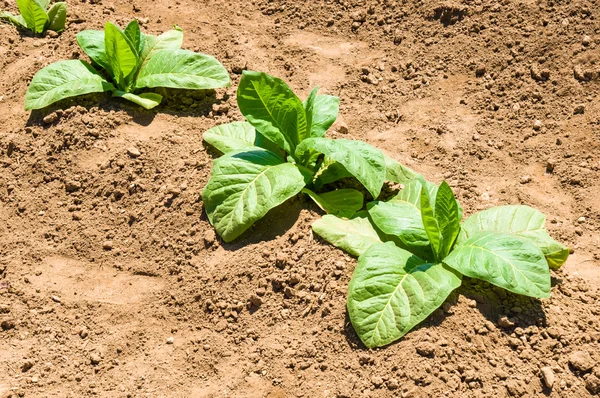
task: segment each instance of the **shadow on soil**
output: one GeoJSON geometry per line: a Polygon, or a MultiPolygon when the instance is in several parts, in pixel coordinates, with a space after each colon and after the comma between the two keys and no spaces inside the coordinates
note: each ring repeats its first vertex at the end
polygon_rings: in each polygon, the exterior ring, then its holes
{"type": "Polygon", "coordinates": [[[175,116],[206,117],[210,115],[213,105],[224,101],[228,98],[226,94],[222,99],[217,99],[216,90],[191,90],[159,88],[154,91],[164,96],[161,104],[151,110],[147,110],[136,104],[125,99],[112,97],[109,93],[103,93],[91,94],[68,98],[57,102],[43,109],[37,110],[32,110],[26,125],[31,126],[39,125],[47,128],[55,122],[43,122],[46,116],[58,111],[65,111],[74,106],[82,107],[89,111],[96,107],[106,112],[126,112],[134,122],[142,126],[148,126],[159,112],[175,116]]]}

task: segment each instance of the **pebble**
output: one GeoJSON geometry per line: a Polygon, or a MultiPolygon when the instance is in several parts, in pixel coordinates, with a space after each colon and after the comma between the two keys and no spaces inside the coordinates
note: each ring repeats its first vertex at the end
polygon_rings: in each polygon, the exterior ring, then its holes
{"type": "Polygon", "coordinates": [[[586,380],[586,388],[593,394],[599,394],[600,392],[600,378],[594,375],[590,375],[586,380]]]}
{"type": "Polygon", "coordinates": [[[504,316],[505,317],[501,317],[498,321],[498,325],[502,328],[510,328],[514,326],[515,326],[515,322],[511,321],[508,317],[504,316]]]}
{"type": "Polygon", "coordinates": [[[28,359],[27,359],[22,363],[21,367],[21,371],[24,372],[26,372],[31,369],[34,365],[34,363],[32,360],[28,359]]]}
{"type": "Polygon", "coordinates": [[[553,371],[551,367],[543,367],[540,369],[541,373],[544,384],[549,388],[552,388],[555,382],[555,376],[553,371]]]}
{"type": "Polygon", "coordinates": [[[586,219],[586,218],[582,216],[583,217],[579,217],[577,220],[578,223],[585,223],[586,219]]]}
{"type": "Polygon", "coordinates": [[[54,112],[49,114],[43,118],[43,122],[46,124],[52,124],[56,122],[59,118],[56,112],[54,112]]]}
{"type": "Polygon", "coordinates": [[[55,31],[51,30],[47,30],[46,33],[47,36],[51,38],[55,38],[59,37],[59,34],[55,31]]]}
{"type": "Polygon", "coordinates": [[[422,356],[431,357],[435,355],[435,345],[432,343],[426,342],[422,342],[417,345],[416,348],[417,353],[422,356]]]}
{"type": "Polygon", "coordinates": [[[520,183],[522,184],[526,184],[532,181],[532,177],[528,175],[527,175],[520,177],[520,183]]]}
{"type": "Polygon", "coordinates": [[[131,147],[127,149],[127,154],[133,158],[137,158],[137,157],[141,156],[141,152],[136,148],[135,147],[131,147]]]}
{"type": "Polygon", "coordinates": [[[584,114],[585,110],[585,105],[581,104],[580,104],[574,107],[573,114],[576,115],[580,114],[584,114]]]}
{"type": "Polygon", "coordinates": [[[592,369],[595,365],[594,361],[590,355],[587,351],[574,351],[569,357],[569,364],[575,369],[579,371],[586,372],[592,369]]]}
{"type": "Polygon", "coordinates": [[[216,239],[216,235],[213,229],[209,229],[204,233],[203,238],[206,249],[207,248],[211,246],[215,243],[216,239]]]}
{"type": "Polygon", "coordinates": [[[51,296],[51,298],[54,302],[59,303],[61,302],[61,298],[55,295],[53,296],[51,296]]]}
{"type": "Polygon", "coordinates": [[[483,64],[479,64],[481,65],[478,65],[475,71],[476,77],[481,77],[485,75],[486,71],[486,66],[483,64]]]}
{"type": "Polygon", "coordinates": [[[534,125],[533,123],[533,128],[535,131],[539,131],[542,128],[543,124],[540,120],[535,120],[534,125]]]}
{"type": "Polygon", "coordinates": [[[65,183],[65,188],[67,192],[75,192],[81,189],[82,185],[79,181],[70,180],[65,183]]]}
{"type": "Polygon", "coordinates": [[[554,170],[556,165],[556,161],[552,159],[548,159],[546,163],[546,172],[548,173],[552,173],[554,170]]]}
{"type": "Polygon", "coordinates": [[[591,43],[592,38],[588,35],[584,35],[583,39],[582,40],[582,45],[585,46],[589,46],[591,43]]]}
{"type": "Polygon", "coordinates": [[[101,361],[102,360],[101,356],[97,353],[92,353],[90,356],[90,363],[93,365],[98,365],[101,361]]]}
{"type": "Polygon", "coordinates": [[[113,242],[110,240],[104,241],[102,246],[104,250],[112,250],[114,246],[113,247],[113,242]]]}
{"type": "Polygon", "coordinates": [[[174,342],[174,337],[172,336],[166,339],[166,344],[173,344],[174,342]]]}
{"type": "Polygon", "coordinates": [[[227,321],[225,320],[220,320],[215,326],[215,330],[218,332],[224,331],[227,327],[227,321]]]}

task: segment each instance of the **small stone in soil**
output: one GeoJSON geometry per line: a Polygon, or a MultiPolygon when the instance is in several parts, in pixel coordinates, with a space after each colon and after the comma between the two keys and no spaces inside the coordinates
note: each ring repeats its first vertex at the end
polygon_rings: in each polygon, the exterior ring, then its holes
{"type": "Polygon", "coordinates": [[[505,317],[501,317],[498,321],[498,325],[503,328],[510,328],[516,325],[515,324],[515,323],[508,318],[509,317],[503,316],[505,317]]]}
{"type": "Polygon", "coordinates": [[[595,365],[594,361],[590,355],[587,351],[574,351],[569,357],[569,364],[575,369],[579,371],[586,372],[592,369],[595,365]]]}
{"type": "Polygon", "coordinates": [[[555,382],[555,376],[553,370],[549,367],[543,367],[540,369],[541,373],[544,384],[549,388],[552,388],[555,382]]]}
{"type": "Polygon", "coordinates": [[[99,354],[95,353],[92,353],[90,356],[90,363],[93,365],[98,365],[101,361],[102,360],[99,354]]]}
{"type": "Polygon", "coordinates": [[[137,158],[137,157],[141,156],[141,152],[136,148],[135,147],[131,147],[127,149],[127,151],[128,155],[133,158],[137,158]]]}
{"type": "Polygon", "coordinates": [[[585,105],[581,104],[579,105],[578,105],[574,108],[573,113],[574,115],[583,114],[584,114],[585,110],[585,105]]]}
{"type": "Polygon", "coordinates": [[[174,342],[174,337],[172,336],[166,339],[166,344],[173,344],[174,342]]]}
{"type": "Polygon", "coordinates": [[[110,240],[106,240],[108,241],[103,242],[103,249],[106,250],[112,250],[113,248],[113,242],[110,240]]]}
{"type": "Polygon", "coordinates": [[[434,356],[435,352],[435,345],[432,343],[426,342],[422,342],[417,345],[416,348],[417,353],[422,356],[430,357],[434,356]]]}

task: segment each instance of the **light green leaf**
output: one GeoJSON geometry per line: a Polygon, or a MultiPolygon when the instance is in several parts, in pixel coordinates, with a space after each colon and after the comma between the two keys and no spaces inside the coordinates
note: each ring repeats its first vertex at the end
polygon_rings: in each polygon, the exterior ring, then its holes
{"type": "Polygon", "coordinates": [[[203,134],[203,140],[225,154],[231,152],[243,149],[249,149],[255,147],[256,132],[253,126],[246,122],[234,122],[216,126],[210,129],[203,134]]]}
{"type": "Polygon", "coordinates": [[[337,181],[343,178],[352,177],[352,174],[347,171],[342,164],[331,159],[326,156],[318,171],[315,175],[315,180],[314,185],[319,189],[323,186],[330,183],[337,181]]]}
{"type": "Polygon", "coordinates": [[[203,54],[196,53],[186,50],[158,50],[152,52],[139,72],[135,85],[137,88],[150,87],[162,87],[186,89],[212,89],[230,86],[230,80],[227,70],[213,57],[203,54]]]}
{"type": "Polygon", "coordinates": [[[343,165],[345,169],[360,181],[375,199],[379,195],[385,179],[385,166],[383,154],[381,151],[364,142],[344,139],[312,138],[307,138],[298,147],[296,151],[296,157],[299,159],[304,159],[314,151],[322,153],[327,157],[338,162],[343,165]]]}
{"type": "Polygon", "coordinates": [[[105,49],[105,36],[104,31],[90,30],[85,30],[80,32],[76,35],[76,39],[79,45],[90,58],[94,62],[108,72],[112,74],[105,49]]]}
{"type": "Polygon", "coordinates": [[[295,165],[285,161],[272,152],[258,148],[249,151],[237,152],[232,152],[215,160],[210,179],[202,194],[203,199],[208,218],[219,234],[226,242],[230,242],[250,227],[253,223],[261,218],[271,209],[281,204],[301,191],[305,184],[305,178],[295,165]]]}
{"type": "Polygon", "coordinates": [[[348,218],[353,216],[356,212],[362,208],[364,199],[362,193],[353,189],[340,189],[324,193],[318,194],[308,189],[304,188],[302,192],[310,196],[321,209],[330,214],[348,218]]]}
{"type": "Polygon", "coordinates": [[[391,241],[383,244],[373,245],[361,255],[349,285],[347,306],[350,319],[361,341],[369,348],[384,346],[400,338],[425,319],[434,311],[442,305],[451,292],[462,284],[460,276],[442,264],[427,263],[420,258],[396,246],[391,241]]]}
{"type": "Polygon", "coordinates": [[[237,97],[238,105],[241,112],[251,124],[267,138],[294,157],[296,147],[301,141],[309,136],[305,112],[302,103],[286,83],[279,79],[260,72],[244,71],[238,88],[237,97]]]}
{"type": "Polygon", "coordinates": [[[314,88],[307,99],[303,104],[305,109],[307,122],[307,130],[310,137],[321,137],[325,136],[326,131],[330,128],[337,118],[339,110],[339,98],[334,96],[326,95],[317,95],[318,88],[314,88]]]}
{"type": "Polygon", "coordinates": [[[429,239],[422,222],[421,212],[414,204],[404,201],[384,202],[377,201],[371,202],[367,206],[372,222],[385,234],[397,237],[399,240],[398,244],[403,248],[425,259],[433,259],[433,253],[430,247],[429,239]]]}
{"type": "Polygon", "coordinates": [[[402,184],[406,184],[413,180],[423,177],[419,174],[388,156],[384,154],[385,163],[386,167],[386,180],[389,181],[402,184]]]}
{"type": "Polygon", "coordinates": [[[163,97],[159,94],[150,92],[138,94],[129,93],[118,90],[118,91],[113,92],[113,97],[118,97],[126,99],[135,103],[141,106],[146,109],[151,109],[157,106],[161,103],[163,97]]]}
{"type": "Polygon", "coordinates": [[[8,12],[0,12],[0,19],[8,19],[9,22],[16,26],[20,28],[27,29],[28,27],[26,22],[21,15],[14,15],[8,12]]]}
{"type": "Polygon", "coordinates": [[[422,222],[430,242],[430,244],[437,262],[441,261],[443,258],[442,254],[443,244],[443,238],[441,229],[436,218],[429,194],[424,187],[421,191],[421,206],[420,206],[422,222]]]}
{"type": "Polygon", "coordinates": [[[446,257],[452,248],[460,229],[459,206],[450,187],[445,180],[443,181],[438,190],[435,203],[435,218],[439,227],[440,235],[442,239],[440,250],[439,258],[442,259],[446,257]]]}
{"type": "Polygon", "coordinates": [[[45,10],[47,10],[51,0],[37,0],[38,4],[45,10]]]}
{"type": "Polygon", "coordinates": [[[137,20],[133,20],[125,27],[124,33],[132,44],[135,51],[139,58],[141,53],[145,47],[145,39],[146,35],[143,35],[140,30],[139,24],[137,20]]]}
{"type": "Polygon", "coordinates": [[[105,49],[108,62],[113,75],[120,89],[124,91],[129,91],[129,78],[135,71],[139,60],[136,49],[131,41],[120,28],[108,21],[105,26],[105,49]]]}
{"type": "Polygon", "coordinates": [[[20,12],[21,16],[26,23],[27,27],[35,33],[42,33],[44,30],[48,21],[48,16],[45,10],[45,7],[42,7],[38,1],[34,0],[17,0],[17,5],[20,12]]]}
{"type": "Polygon", "coordinates": [[[112,85],[104,80],[102,76],[87,63],[79,60],[67,60],[53,63],[36,73],[32,80],[25,97],[25,110],[40,109],[65,98],[96,92],[111,91],[115,89],[112,85]]]}
{"type": "Polygon", "coordinates": [[[541,249],[545,256],[551,269],[557,269],[564,264],[569,254],[569,248],[552,239],[545,229],[546,216],[538,210],[527,206],[517,205],[511,205],[507,206],[500,206],[487,209],[470,216],[461,226],[461,232],[457,240],[457,245],[462,243],[480,232],[487,231],[501,232],[514,234],[530,240],[533,244],[541,249]]]}
{"type": "Polygon", "coordinates": [[[529,240],[520,236],[503,233],[486,231],[477,233],[458,246],[444,259],[444,263],[466,276],[480,279],[518,294],[534,297],[545,298],[550,296],[551,280],[548,266],[541,250],[529,240]]]}
{"type": "Polygon", "coordinates": [[[351,219],[345,219],[332,215],[326,215],[312,224],[312,228],[315,233],[331,244],[345,251],[354,256],[359,256],[373,244],[382,243],[381,239],[369,220],[366,212],[362,211],[357,213],[351,219]]]}
{"type": "Polygon", "coordinates": [[[59,33],[63,31],[65,27],[67,10],[66,3],[64,2],[58,2],[53,4],[51,8],[47,11],[49,23],[47,29],[55,31],[59,33]]]}
{"type": "MultiPolygon", "coordinates": [[[[425,180],[419,173],[416,178],[405,183],[405,188],[400,191],[396,196],[390,199],[391,202],[398,201],[406,201],[414,204],[417,208],[421,209],[421,190],[424,186],[429,195],[430,203],[434,204],[436,200],[438,190],[438,186],[431,182],[425,180]]],[[[458,202],[459,219],[462,219],[463,213],[462,208],[458,202]]]]}
{"type": "Polygon", "coordinates": [[[144,38],[144,47],[140,54],[141,63],[140,70],[143,69],[148,59],[156,52],[162,50],[180,50],[183,42],[183,31],[177,27],[176,28],[168,31],[158,36],[142,34],[144,38]]]}

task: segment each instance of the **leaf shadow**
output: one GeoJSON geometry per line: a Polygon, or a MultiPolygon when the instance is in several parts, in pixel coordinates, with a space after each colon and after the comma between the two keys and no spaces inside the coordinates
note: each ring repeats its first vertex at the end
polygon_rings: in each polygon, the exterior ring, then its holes
{"type": "Polygon", "coordinates": [[[192,90],[160,88],[152,91],[158,92],[164,97],[160,105],[152,109],[148,110],[125,99],[112,97],[110,93],[95,93],[67,98],[56,102],[45,108],[37,110],[32,110],[25,126],[41,126],[48,129],[54,122],[48,123],[43,121],[46,116],[58,111],[64,111],[75,106],[81,106],[89,112],[92,108],[98,108],[106,112],[115,111],[113,112],[123,111],[129,115],[134,122],[142,126],[147,126],[153,121],[157,114],[162,113],[180,117],[207,117],[211,115],[213,104],[224,101],[229,97],[225,94],[222,99],[218,99],[215,90],[192,90]]]}

